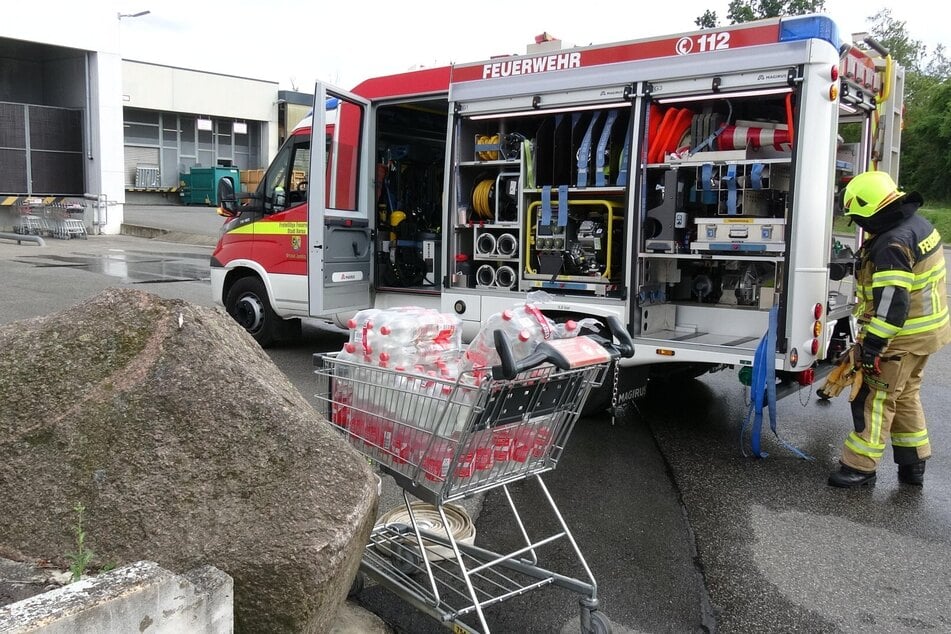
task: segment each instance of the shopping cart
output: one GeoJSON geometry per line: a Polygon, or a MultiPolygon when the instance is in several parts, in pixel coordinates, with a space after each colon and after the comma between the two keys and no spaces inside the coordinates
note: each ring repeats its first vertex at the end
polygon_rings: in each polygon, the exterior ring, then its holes
{"type": "Polygon", "coordinates": [[[408,522],[376,525],[362,558],[361,571],[417,608],[458,632],[489,632],[484,609],[543,586],[554,585],[581,594],[581,633],[611,633],[610,621],[598,609],[597,584],[579,548],[540,475],[556,467],[590,390],[604,382],[613,361],[633,354],[632,340],[616,318],[607,320],[613,340],[593,334],[542,343],[530,357],[516,361],[501,330],[493,333],[502,363],[496,368],[461,373],[454,381],[366,365],[339,357],[339,353],[314,355],[320,400],[324,402],[328,419],[347,434],[350,444],[372,460],[402,488],[408,522]],[[456,540],[444,507],[447,503],[498,487],[503,488],[521,544],[511,552],[499,553],[456,540]],[[519,514],[507,485],[531,477],[549,505],[558,528],[554,534],[533,538],[519,514]],[[573,550],[586,578],[576,579],[540,566],[539,551],[564,538],[573,550]],[[418,503],[410,502],[410,495],[434,506],[444,531],[426,530],[417,516],[418,503]]]}
{"type": "Polygon", "coordinates": [[[46,217],[46,206],[45,202],[42,198],[32,197],[21,200],[17,205],[17,217],[13,228],[15,233],[23,235],[50,235],[50,229],[48,221],[46,217]]]}
{"type": "Polygon", "coordinates": [[[52,227],[51,231],[53,236],[60,239],[70,239],[74,237],[87,239],[87,234],[83,216],[85,209],[81,203],[71,203],[57,203],[48,207],[48,212],[52,217],[52,227]]]}

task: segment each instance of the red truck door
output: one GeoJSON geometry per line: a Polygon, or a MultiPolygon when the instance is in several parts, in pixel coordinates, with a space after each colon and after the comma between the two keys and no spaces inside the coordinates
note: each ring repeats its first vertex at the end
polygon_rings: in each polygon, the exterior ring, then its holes
{"type": "Polygon", "coordinates": [[[313,316],[329,316],[336,313],[360,310],[371,305],[371,286],[373,245],[370,223],[371,158],[369,154],[368,118],[369,102],[355,95],[318,82],[315,87],[309,183],[308,233],[310,237],[310,251],[308,261],[309,312],[313,316]],[[336,100],[336,107],[329,110],[327,100],[336,100]],[[333,113],[334,121],[329,121],[328,112],[333,113]]]}

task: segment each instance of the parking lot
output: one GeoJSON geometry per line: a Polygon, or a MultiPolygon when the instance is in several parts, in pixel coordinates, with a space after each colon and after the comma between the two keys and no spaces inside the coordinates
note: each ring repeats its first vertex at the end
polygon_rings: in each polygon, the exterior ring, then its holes
{"type": "MultiPolygon", "coordinates": [[[[833,490],[824,483],[851,423],[845,398],[821,404],[807,388],[778,403],[779,435],[814,458],[801,461],[764,431],[765,460],[745,457],[740,450],[740,428],[747,411],[747,393],[732,370],[665,387],[654,385],[647,400],[627,409],[615,422],[605,415],[580,421],[559,468],[546,479],[598,581],[602,607],[618,632],[723,631],[887,632],[951,628],[947,597],[951,591],[951,504],[951,432],[946,424],[951,405],[951,349],[945,349],[930,360],[922,396],[935,453],[923,489],[898,485],[893,464],[884,462],[875,488],[853,491],[833,490]]],[[[0,288],[0,323],[57,311],[113,285],[134,285],[160,295],[211,305],[206,263],[217,220],[209,208],[129,208],[126,222],[174,233],[160,236],[177,242],[128,236],[92,236],[87,240],[49,240],[44,247],[0,241],[5,281],[0,288]]],[[[499,632],[552,632],[577,622],[576,596],[545,589],[492,608],[490,625],[499,632]]],[[[340,348],[344,335],[334,328],[308,323],[301,340],[269,351],[271,357],[306,397],[313,393],[312,353],[340,348]]],[[[360,603],[404,632],[442,631],[436,622],[419,615],[377,587],[362,592],[360,603]]],[[[498,529],[505,499],[497,490],[486,495],[476,511],[479,539],[488,544],[504,542],[512,536],[498,529]]],[[[530,523],[543,521],[524,486],[513,490],[530,523]]]]}

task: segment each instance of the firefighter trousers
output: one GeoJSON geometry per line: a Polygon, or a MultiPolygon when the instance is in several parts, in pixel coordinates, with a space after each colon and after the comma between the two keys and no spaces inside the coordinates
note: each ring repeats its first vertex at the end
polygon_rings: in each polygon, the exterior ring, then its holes
{"type": "Polygon", "coordinates": [[[847,466],[863,472],[870,472],[876,469],[883,456],[886,444],[890,437],[895,462],[900,465],[908,465],[928,458],[931,454],[926,422],[920,401],[920,390],[923,372],[929,356],[904,352],[882,361],[880,375],[865,375],[865,381],[851,405],[854,429],[845,440],[841,462],[847,466]]]}

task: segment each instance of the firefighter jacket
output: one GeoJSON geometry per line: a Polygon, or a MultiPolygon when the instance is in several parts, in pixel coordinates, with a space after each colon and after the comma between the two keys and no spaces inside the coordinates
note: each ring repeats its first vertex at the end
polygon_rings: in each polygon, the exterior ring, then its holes
{"type": "Polygon", "coordinates": [[[939,232],[924,218],[914,213],[915,204],[901,221],[869,239],[859,252],[859,268],[856,276],[857,302],[855,313],[861,327],[860,337],[895,352],[900,351],[926,355],[934,353],[951,340],[951,331],[946,293],[947,276],[943,245],[939,232]]]}

